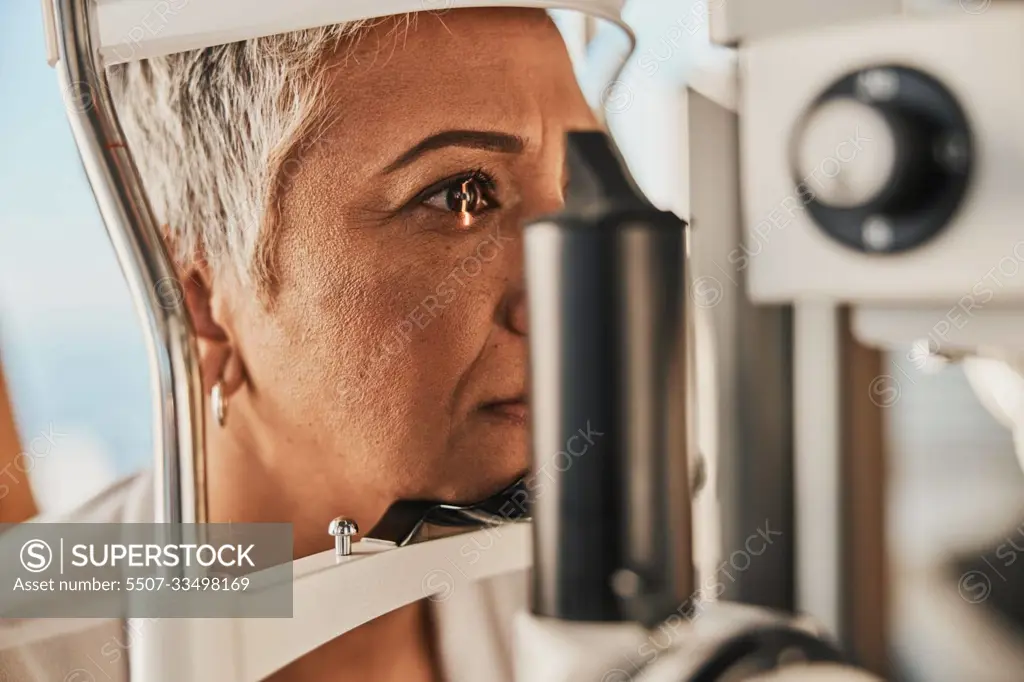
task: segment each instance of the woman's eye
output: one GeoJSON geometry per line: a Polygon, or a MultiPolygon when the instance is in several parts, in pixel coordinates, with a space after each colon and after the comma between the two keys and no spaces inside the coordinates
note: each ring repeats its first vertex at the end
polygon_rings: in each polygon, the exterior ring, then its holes
{"type": "Polygon", "coordinates": [[[432,208],[439,210],[453,212],[461,215],[465,219],[473,216],[493,207],[495,203],[489,193],[491,183],[485,178],[474,175],[469,177],[453,180],[426,198],[423,203],[432,208]]]}

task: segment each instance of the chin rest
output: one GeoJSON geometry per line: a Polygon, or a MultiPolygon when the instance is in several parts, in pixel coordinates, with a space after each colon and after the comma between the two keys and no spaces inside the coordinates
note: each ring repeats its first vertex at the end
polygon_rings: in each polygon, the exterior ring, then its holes
{"type": "Polygon", "coordinates": [[[379,522],[366,535],[363,541],[393,544],[400,547],[412,543],[465,532],[482,527],[490,527],[504,523],[530,520],[529,510],[530,494],[523,477],[496,494],[478,502],[461,505],[434,501],[399,501],[391,505],[379,522]]]}

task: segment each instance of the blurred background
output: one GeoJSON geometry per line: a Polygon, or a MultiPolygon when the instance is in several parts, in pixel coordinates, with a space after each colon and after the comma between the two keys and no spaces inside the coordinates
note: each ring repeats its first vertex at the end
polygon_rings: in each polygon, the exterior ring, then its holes
{"type": "MultiPolygon", "coordinates": [[[[46,65],[39,3],[28,0],[0,4],[0,153],[0,353],[37,503],[47,513],[71,509],[115,480],[150,465],[152,420],[147,357],[138,321],[73,145],[54,71],[46,65]]],[[[1007,672],[1007,677],[985,677],[986,647],[976,646],[956,612],[943,609],[934,580],[950,557],[1014,537],[1023,548],[1024,480],[1013,451],[1010,435],[983,410],[955,365],[935,374],[924,374],[902,352],[884,358],[900,385],[899,399],[885,413],[884,435],[888,457],[887,511],[892,618],[891,657],[895,678],[911,681],[1024,679],[1024,671],[1007,672]]],[[[640,38],[615,95],[625,104],[609,111],[609,122],[641,185],[658,205],[688,214],[685,154],[684,87],[693,70],[717,57],[708,42],[704,3],[694,0],[631,0],[625,14],[640,38]]]]}
{"type": "Polygon", "coordinates": [[[0,112],[0,282],[0,349],[23,445],[53,431],[51,441],[36,441],[38,450],[47,442],[49,451],[31,457],[30,473],[38,502],[43,510],[67,509],[99,491],[114,478],[143,466],[149,458],[151,426],[148,367],[140,328],[72,140],[55,72],[46,63],[39,2],[5,2],[0,9],[0,90],[7,102],[0,112]]]}

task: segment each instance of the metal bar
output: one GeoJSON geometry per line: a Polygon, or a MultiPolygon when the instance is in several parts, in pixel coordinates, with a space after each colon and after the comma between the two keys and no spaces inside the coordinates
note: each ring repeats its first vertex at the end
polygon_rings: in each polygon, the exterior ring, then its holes
{"type": "MultiPolygon", "coordinates": [[[[704,454],[716,462],[716,488],[721,512],[722,560],[701,578],[701,594],[791,612],[794,608],[794,547],[792,459],[792,363],[791,310],[782,306],[753,306],[746,294],[747,270],[755,248],[743,245],[740,200],[739,121],[728,96],[716,101],[691,88],[687,91],[686,111],[689,132],[683,154],[690,159],[689,184],[682,190],[689,195],[691,219],[691,261],[694,280],[691,298],[709,324],[713,342],[698,350],[701,364],[713,366],[715,401],[700,406],[715,416],[714,433],[703,437],[715,450],[704,454]]],[[[720,76],[728,81],[727,71],[720,76]]]]}
{"type": "Polygon", "coordinates": [[[82,162],[142,324],[149,354],[154,395],[155,519],[163,523],[197,523],[206,521],[205,461],[202,434],[202,391],[197,354],[183,293],[122,132],[110,97],[103,66],[95,48],[97,33],[92,14],[97,4],[86,0],[53,0],[59,62],[56,69],[68,108],[68,117],[82,162]]]}
{"type": "Polygon", "coordinates": [[[797,605],[801,613],[810,615],[837,638],[843,635],[842,596],[843,575],[842,552],[842,506],[844,497],[840,479],[841,457],[840,354],[838,309],[830,302],[796,304],[794,318],[795,478],[797,538],[796,568],[797,580],[797,605]]]}
{"type": "Polygon", "coordinates": [[[94,34],[93,46],[108,64],[145,59],[205,48],[272,35],[370,18],[421,12],[441,13],[461,8],[482,7],[532,7],[548,10],[571,10],[598,17],[621,27],[633,43],[635,37],[620,16],[625,0],[390,0],[346,0],[342,2],[335,0],[219,0],[213,2],[198,0],[99,0],[93,0],[102,31],[94,34]]]}

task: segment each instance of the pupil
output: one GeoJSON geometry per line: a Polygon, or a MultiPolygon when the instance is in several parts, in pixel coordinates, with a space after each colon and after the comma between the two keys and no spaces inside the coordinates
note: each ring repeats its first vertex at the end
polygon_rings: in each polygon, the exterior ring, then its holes
{"type": "Polygon", "coordinates": [[[450,192],[447,202],[449,209],[454,211],[467,213],[471,211],[471,207],[476,203],[478,196],[476,191],[472,184],[473,180],[466,180],[461,183],[459,188],[450,192]]]}

